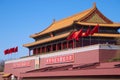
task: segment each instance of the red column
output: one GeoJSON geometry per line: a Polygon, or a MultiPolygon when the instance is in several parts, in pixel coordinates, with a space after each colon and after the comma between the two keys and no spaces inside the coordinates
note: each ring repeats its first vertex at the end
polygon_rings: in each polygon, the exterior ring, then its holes
{"type": "Polygon", "coordinates": [[[29,57],[31,54],[31,50],[29,48],[29,57]]]}
{"type": "Polygon", "coordinates": [[[51,48],[50,48],[52,52],[53,50],[53,45],[51,43],[51,48]]]}
{"type": "Polygon", "coordinates": [[[66,50],[67,46],[67,42],[64,43],[64,47],[66,50]]]}
{"type": "Polygon", "coordinates": [[[74,40],[73,41],[73,49],[75,47],[74,40]]]}
{"type": "Polygon", "coordinates": [[[63,42],[61,42],[61,51],[63,48],[63,42]]]}
{"type": "Polygon", "coordinates": [[[66,41],[67,47],[68,49],[69,47],[69,43],[68,45],[69,41],[66,41]]]}
{"type": "Polygon", "coordinates": [[[38,54],[40,54],[40,46],[38,49],[38,54]]]}
{"type": "Polygon", "coordinates": [[[74,40],[74,48],[76,48],[76,40],[74,40]]]}
{"type": "Polygon", "coordinates": [[[61,50],[61,43],[58,43],[58,50],[61,50]]]}
{"type": "Polygon", "coordinates": [[[44,49],[46,53],[46,45],[44,48],[44,49]]]}
{"type": "Polygon", "coordinates": [[[36,48],[34,48],[33,51],[33,55],[37,54],[36,53],[36,48]]]}
{"type": "Polygon", "coordinates": [[[38,54],[38,48],[36,48],[36,54],[38,54]]]}
{"type": "Polygon", "coordinates": [[[45,49],[44,51],[44,47],[42,47],[42,53],[44,53],[45,49]]]}
{"type": "Polygon", "coordinates": [[[40,53],[42,53],[42,47],[40,47],[40,53]]]}
{"type": "Polygon", "coordinates": [[[56,43],[56,52],[58,49],[58,45],[56,43]]]}

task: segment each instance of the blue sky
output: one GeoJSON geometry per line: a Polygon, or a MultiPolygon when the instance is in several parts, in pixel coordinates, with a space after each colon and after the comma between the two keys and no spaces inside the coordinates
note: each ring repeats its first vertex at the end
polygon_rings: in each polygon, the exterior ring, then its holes
{"type": "Polygon", "coordinates": [[[24,44],[29,43],[35,41],[31,38],[29,38],[30,35],[41,31],[48,27],[52,22],[53,20],[54,19],[58,21],[59,20],[67,17],[85,10],[91,8],[94,2],[96,2],[96,4],[99,10],[107,17],[114,22],[120,22],[120,0],[0,0],[0,57],[1,55],[0,60],[3,59],[16,58],[28,55],[28,49],[22,46],[24,44]],[[14,53],[11,55],[4,55],[4,50],[12,47],[16,47],[17,45],[19,49],[18,53],[14,53]]]}

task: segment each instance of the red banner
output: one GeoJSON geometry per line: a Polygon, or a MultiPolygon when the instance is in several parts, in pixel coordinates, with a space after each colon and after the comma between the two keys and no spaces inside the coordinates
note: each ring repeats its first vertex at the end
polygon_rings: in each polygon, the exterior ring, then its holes
{"type": "Polygon", "coordinates": [[[4,50],[4,53],[5,55],[10,54],[17,52],[18,52],[18,47],[13,47],[15,48],[12,48],[4,50]]]}
{"type": "Polygon", "coordinates": [[[60,56],[48,58],[46,60],[46,64],[51,64],[62,63],[73,62],[74,60],[74,54],[69,55],[61,56],[60,56]]]}

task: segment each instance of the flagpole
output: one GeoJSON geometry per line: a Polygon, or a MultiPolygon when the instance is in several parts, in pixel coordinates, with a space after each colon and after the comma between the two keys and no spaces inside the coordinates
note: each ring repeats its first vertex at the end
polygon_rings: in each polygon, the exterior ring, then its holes
{"type": "MultiPolygon", "coordinates": [[[[83,37],[82,35],[82,48],[84,46],[83,37]]],[[[83,27],[82,25],[82,29],[83,31],[83,27]]]]}
{"type": "Polygon", "coordinates": [[[91,38],[93,34],[97,32],[98,34],[98,29],[99,25],[97,24],[92,30],[90,33],[90,44],[92,44],[92,38],[91,38]]]}
{"type": "MultiPolygon", "coordinates": [[[[99,40],[100,39],[98,35],[98,45],[100,43],[99,40]]],[[[99,32],[99,26],[98,28],[98,34],[99,32]]]]}
{"type": "Polygon", "coordinates": [[[73,41],[75,41],[74,45],[75,44],[74,48],[75,47],[76,49],[76,42],[77,44],[76,40],[73,41]]]}
{"type": "Polygon", "coordinates": [[[12,60],[12,53],[9,55],[11,55],[11,59],[9,60],[12,60]]]}
{"type": "MultiPolygon", "coordinates": [[[[90,46],[91,44],[91,33],[90,35],[90,46]]],[[[90,29],[91,31],[91,27],[90,25],[90,29]]]]}
{"type": "Polygon", "coordinates": [[[83,46],[83,36],[82,38],[82,48],[83,46]]]}

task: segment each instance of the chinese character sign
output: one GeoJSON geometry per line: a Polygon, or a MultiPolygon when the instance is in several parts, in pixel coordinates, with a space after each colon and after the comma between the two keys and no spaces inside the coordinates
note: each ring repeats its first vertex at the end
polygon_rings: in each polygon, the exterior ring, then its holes
{"type": "Polygon", "coordinates": [[[46,64],[53,64],[62,63],[73,62],[74,60],[74,54],[69,55],[61,56],[51,57],[46,59],[46,64]]]}
{"type": "Polygon", "coordinates": [[[13,68],[16,68],[27,67],[31,66],[31,61],[26,61],[22,62],[19,62],[13,63],[13,68]]]}

